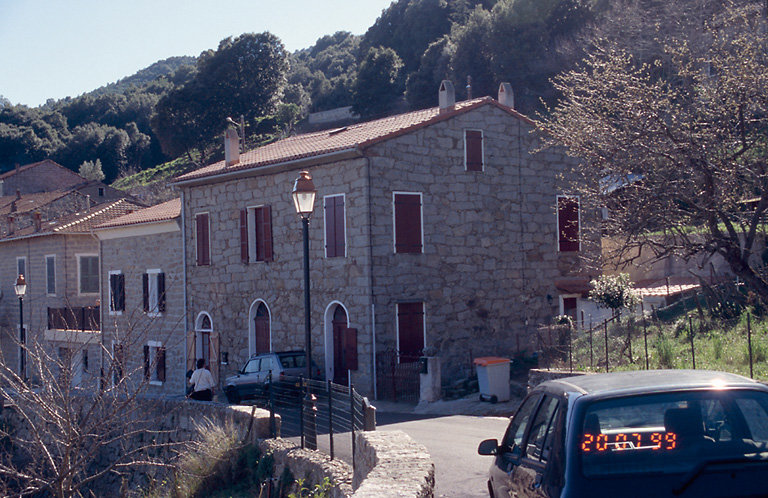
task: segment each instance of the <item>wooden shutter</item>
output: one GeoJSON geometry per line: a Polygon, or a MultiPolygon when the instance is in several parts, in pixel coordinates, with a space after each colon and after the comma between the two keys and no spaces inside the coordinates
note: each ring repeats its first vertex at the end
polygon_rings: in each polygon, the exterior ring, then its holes
{"type": "Polygon", "coordinates": [[[157,273],[157,297],[158,301],[157,305],[159,313],[165,312],[166,308],[165,276],[165,273],[157,273]]]}
{"type": "Polygon", "coordinates": [[[144,358],[143,356],[144,364],[144,375],[146,379],[150,379],[150,363],[149,346],[144,344],[143,348],[143,352],[144,358]]]}
{"type": "Polygon", "coordinates": [[[421,354],[424,348],[424,320],[423,303],[400,303],[397,305],[398,315],[398,340],[400,356],[400,362],[411,362],[416,361],[421,354]]]}
{"type": "Polygon", "coordinates": [[[162,382],[165,382],[166,378],[166,347],[157,347],[157,363],[156,367],[157,379],[162,382]]]}
{"type": "Polygon", "coordinates": [[[358,370],[358,355],[357,340],[358,330],[354,328],[346,328],[344,335],[344,342],[346,366],[347,370],[358,370]]]}
{"type": "Polygon", "coordinates": [[[240,238],[241,260],[244,263],[249,263],[249,258],[248,235],[247,211],[245,208],[240,211],[240,238]]]}
{"type": "Polygon", "coordinates": [[[198,214],[196,217],[196,235],[197,257],[197,265],[202,266],[209,265],[210,263],[209,223],[209,218],[208,214],[198,214]]]}
{"type": "Polygon", "coordinates": [[[394,199],[395,221],[395,253],[422,253],[421,198],[420,194],[395,194],[394,199]]]}
{"type": "Polygon", "coordinates": [[[325,198],[326,257],[345,257],[345,225],[344,196],[338,195],[325,198]]]}
{"type": "Polygon", "coordinates": [[[579,202],[578,198],[572,197],[558,197],[558,230],[559,250],[562,252],[572,252],[579,251],[579,202]]]}
{"type": "Polygon", "coordinates": [[[257,261],[273,261],[272,233],[271,222],[271,206],[262,206],[255,209],[256,229],[256,257],[257,261]]]}
{"type": "Polygon", "coordinates": [[[466,171],[483,171],[483,147],[482,142],[483,136],[481,131],[473,130],[465,130],[466,171]]]}
{"type": "Polygon", "coordinates": [[[110,309],[113,311],[125,311],[125,275],[121,274],[112,274],[110,277],[110,290],[111,296],[110,309]]]}
{"type": "Polygon", "coordinates": [[[142,275],[142,284],[143,304],[143,308],[144,312],[149,312],[149,283],[148,278],[150,277],[146,273],[142,275]]]}

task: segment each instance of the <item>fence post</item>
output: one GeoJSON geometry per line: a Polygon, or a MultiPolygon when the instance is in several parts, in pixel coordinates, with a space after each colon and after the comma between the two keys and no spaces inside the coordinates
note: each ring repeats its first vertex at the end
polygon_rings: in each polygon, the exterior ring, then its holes
{"type": "Polygon", "coordinates": [[[330,456],[332,461],[334,458],[334,443],[333,420],[333,405],[332,400],[333,394],[331,381],[329,379],[327,382],[328,398],[329,422],[329,438],[330,456]]]}
{"type": "Polygon", "coordinates": [[[689,333],[691,349],[693,369],[695,370],[696,368],[695,354],[694,341],[694,332],[692,322],[692,316],[688,314],[689,322],[689,333]]]}
{"type": "Polygon", "coordinates": [[[568,345],[569,363],[570,373],[573,373],[573,368],[572,341],[573,327],[569,327],[568,336],[568,345]]]}
{"type": "Polygon", "coordinates": [[[752,349],[751,330],[751,313],[747,312],[747,322],[748,344],[749,363],[750,367],[750,378],[754,378],[753,375],[753,353],[752,349]]]}
{"type": "Polygon", "coordinates": [[[605,367],[607,373],[609,370],[609,364],[608,341],[608,329],[607,325],[608,321],[607,318],[604,322],[604,331],[605,353],[605,367]]]}
{"type": "Polygon", "coordinates": [[[301,394],[299,405],[299,423],[301,444],[301,448],[304,449],[305,447],[304,420],[304,400],[307,394],[307,387],[304,380],[303,376],[300,376],[301,394]]]}
{"type": "Polygon", "coordinates": [[[646,370],[649,370],[648,343],[647,342],[647,325],[646,318],[644,312],[644,306],[641,300],[641,312],[643,323],[644,344],[645,348],[645,358],[646,370]]]}
{"type": "Polygon", "coordinates": [[[274,405],[274,392],[272,380],[272,371],[270,370],[268,378],[269,378],[268,389],[269,400],[268,401],[269,405],[270,419],[270,432],[273,438],[277,438],[276,429],[276,423],[274,405]]]}
{"type": "Polygon", "coordinates": [[[317,450],[317,412],[318,410],[316,400],[317,402],[317,397],[308,391],[307,404],[308,402],[307,411],[307,421],[305,425],[306,429],[305,444],[306,448],[312,450],[317,450]]]}
{"type": "Polygon", "coordinates": [[[631,325],[629,319],[627,321],[628,349],[630,363],[634,363],[634,361],[632,353],[632,333],[633,325],[631,325]]]}
{"type": "Polygon", "coordinates": [[[354,465],[356,453],[355,432],[355,411],[354,392],[355,394],[354,386],[350,383],[349,389],[350,403],[351,438],[352,446],[352,453],[353,469],[354,465]]]}
{"type": "Polygon", "coordinates": [[[593,353],[593,330],[592,319],[591,314],[589,315],[590,319],[589,338],[590,360],[590,369],[594,368],[593,353]]]}

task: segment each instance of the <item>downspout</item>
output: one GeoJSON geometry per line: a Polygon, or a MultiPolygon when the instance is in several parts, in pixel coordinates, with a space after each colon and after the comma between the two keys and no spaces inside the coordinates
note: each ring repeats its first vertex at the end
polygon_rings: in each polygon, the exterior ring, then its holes
{"type": "MultiPolygon", "coordinates": [[[[184,190],[180,188],[180,204],[181,228],[180,233],[182,245],[182,274],[183,296],[183,302],[184,342],[184,369],[189,365],[188,351],[189,347],[188,343],[189,337],[188,308],[187,279],[187,263],[186,242],[185,205],[184,198],[185,200],[184,190]]],[[[184,370],[184,377],[182,383],[184,387],[184,393],[186,393],[187,382],[186,375],[186,370],[184,370]]],[[[194,346],[195,339],[192,341],[194,346]]]]}
{"type": "Polygon", "coordinates": [[[377,388],[376,348],[376,329],[375,314],[374,291],[373,262],[373,251],[372,222],[373,224],[372,209],[371,160],[370,156],[366,156],[367,168],[366,167],[367,175],[368,219],[369,253],[369,285],[371,313],[371,353],[372,357],[371,366],[371,371],[373,382],[373,398],[378,401],[377,388]]]}
{"type": "Polygon", "coordinates": [[[102,279],[104,274],[103,251],[103,247],[100,240],[91,227],[90,235],[97,240],[99,251],[99,297],[99,308],[100,312],[99,319],[99,337],[101,346],[100,355],[100,365],[98,383],[100,392],[105,387],[102,385],[104,368],[104,353],[105,349],[104,340],[104,330],[105,319],[104,312],[105,308],[104,304],[109,305],[109,299],[104,299],[102,283],[102,279]]]}

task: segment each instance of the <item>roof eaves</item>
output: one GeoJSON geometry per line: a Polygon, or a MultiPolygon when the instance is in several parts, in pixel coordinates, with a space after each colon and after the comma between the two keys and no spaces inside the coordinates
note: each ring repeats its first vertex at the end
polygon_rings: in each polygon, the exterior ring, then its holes
{"type": "Polygon", "coordinates": [[[233,177],[256,176],[277,171],[288,170],[304,166],[362,156],[362,150],[357,146],[317,155],[310,155],[284,161],[257,163],[250,167],[244,167],[236,170],[202,176],[194,177],[185,180],[169,182],[170,186],[190,186],[208,183],[225,181],[233,177]]]}

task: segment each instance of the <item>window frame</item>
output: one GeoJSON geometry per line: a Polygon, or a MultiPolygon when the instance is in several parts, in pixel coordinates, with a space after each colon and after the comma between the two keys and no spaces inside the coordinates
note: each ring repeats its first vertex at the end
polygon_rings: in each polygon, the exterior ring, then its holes
{"type": "Polygon", "coordinates": [[[57,296],[56,291],[57,278],[56,271],[56,255],[54,254],[44,255],[45,268],[46,274],[46,295],[49,297],[53,297],[57,296]],[[53,273],[50,272],[49,263],[51,259],[53,262],[53,273]],[[53,280],[53,292],[51,292],[50,281],[52,276],[53,280]]]}
{"type": "Polygon", "coordinates": [[[246,206],[246,223],[248,254],[248,259],[247,263],[265,263],[274,261],[274,248],[272,222],[272,212],[271,205],[265,204],[246,206]],[[264,251],[265,254],[259,254],[258,247],[258,230],[263,228],[263,224],[257,223],[257,213],[263,210],[267,210],[269,217],[269,233],[262,236],[265,244],[264,251]]]}
{"type": "Polygon", "coordinates": [[[558,194],[556,197],[556,204],[555,208],[556,212],[556,245],[558,253],[576,253],[581,252],[581,200],[580,196],[576,195],[558,194]],[[563,248],[564,244],[575,243],[564,238],[560,228],[561,209],[560,204],[560,199],[575,200],[576,204],[576,223],[577,221],[576,234],[576,249],[563,248]]]}
{"type": "Polygon", "coordinates": [[[125,286],[125,276],[121,270],[112,270],[108,272],[108,291],[107,293],[109,310],[108,311],[109,316],[118,316],[122,315],[125,310],[126,291],[125,286]],[[123,276],[122,281],[122,286],[123,300],[121,309],[117,309],[117,307],[112,306],[116,303],[113,299],[113,295],[112,276],[123,276]]]}
{"type": "Polygon", "coordinates": [[[392,216],[393,238],[393,254],[424,254],[425,252],[424,235],[423,192],[396,191],[392,191],[392,216]],[[411,196],[419,196],[419,211],[420,251],[406,251],[402,250],[398,251],[397,224],[397,204],[396,200],[398,195],[411,196]]]}
{"type": "Polygon", "coordinates": [[[485,148],[484,144],[485,140],[484,132],[482,129],[466,128],[464,131],[464,167],[466,172],[485,172],[485,148]],[[479,140],[480,142],[480,166],[478,170],[474,167],[470,168],[469,159],[469,132],[476,132],[480,134],[479,140]]]}
{"type": "Polygon", "coordinates": [[[202,212],[195,213],[194,217],[195,221],[195,266],[211,266],[211,225],[210,212],[204,211],[202,212]],[[206,223],[207,225],[206,238],[205,242],[207,246],[207,260],[201,260],[200,248],[201,244],[200,238],[201,234],[200,227],[203,225],[198,221],[201,216],[205,216],[206,223]]]}
{"type": "Polygon", "coordinates": [[[76,255],[77,263],[77,288],[79,296],[98,296],[100,292],[100,275],[99,271],[100,261],[98,254],[88,253],[80,253],[76,255]],[[83,292],[83,259],[86,258],[96,258],[96,275],[95,280],[97,284],[97,289],[92,292],[83,292]]]}
{"type": "Polygon", "coordinates": [[[144,296],[144,286],[142,282],[142,299],[146,298],[144,310],[148,317],[154,318],[162,316],[165,311],[165,307],[167,294],[164,284],[161,292],[160,285],[161,274],[164,281],[164,272],[158,268],[153,269],[147,269],[144,274],[147,278],[146,296],[144,296]]]}
{"type": "Polygon", "coordinates": [[[166,366],[167,362],[167,350],[161,341],[150,340],[145,343],[144,358],[144,378],[148,381],[149,385],[162,386],[165,382],[167,378],[166,366]]]}
{"type": "MultiPolygon", "coordinates": [[[[325,258],[347,258],[347,237],[346,214],[346,193],[340,193],[338,194],[330,194],[323,197],[324,245],[324,250],[325,258]],[[328,236],[329,220],[328,199],[341,197],[342,201],[341,207],[342,209],[342,228],[343,232],[342,237],[342,250],[340,251],[334,241],[333,250],[333,254],[329,254],[329,243],[328,236]]],[[[335,230],[337,220],[335,211],[333,211],[333,225],[335,230]]]]}

